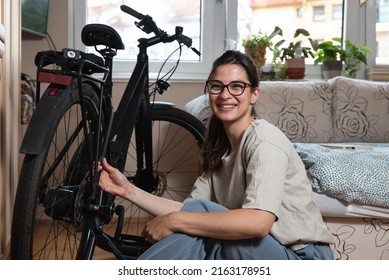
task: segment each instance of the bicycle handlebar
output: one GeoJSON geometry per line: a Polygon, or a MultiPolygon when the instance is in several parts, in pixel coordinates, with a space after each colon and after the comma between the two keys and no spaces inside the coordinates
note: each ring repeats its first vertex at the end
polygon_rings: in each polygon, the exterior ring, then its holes
{"type": "Polygon", "coordinates": [[[146,16],[142,14],[129,7],[125,5],[121,5],[120,7],[122,11],[131,15],[134,17],[139,18],[137,19],[143,20],[145,17],[146,16]]]}
{"type": "Polygon", "coordinates": [[[192,47],[192,39],[182,34],[183,28],[176,25],[175,35],[168,35],[156,25],[155,21],[149,15],[144,15],[125,5],[121,5],[120,7],[122,11],[140,20],[140,22],[135,22],[136,26],[143,31],[148,34],[152,32],[158,37],[162,39],[160,40],[165,43],[170,42],[176,40],[180,43],[184,44],[198,55],[200,56],[201,54],[196,48],[192,47]]]}
{"type": "Polygon", "coordinates": [[[141,20],[141,21],[135,23],[137,27],[148,34],[152,32],[157,36],[160,36],[163,31],[158,28],[158,27],[151,17],[147,15],[144,15],[125,5],[121,5],[120,7],[122,11],[128,14],[141,20]]]}

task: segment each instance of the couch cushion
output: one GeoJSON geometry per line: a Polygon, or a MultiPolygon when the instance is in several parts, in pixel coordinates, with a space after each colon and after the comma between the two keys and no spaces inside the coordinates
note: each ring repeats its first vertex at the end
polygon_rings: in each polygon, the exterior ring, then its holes
{"type": "Polygon", "coordinates": [[[258,115],[280,128],[292,142],[331,142],[333,138],[333,133],[331,115],[331,105],[332,95],[328,83],[324,81],[279,81],[275,82],[261,82],[260,86],[261,92],[259,100],[255,106],[255,110],[258,115]]]}
{"type": "Polygon", "coordinates": [[[334,95],[333,99],[334,117],[333,121],[334,133],[334,142],[389,142],[389,83],[368,81],[364,80],[353,79],[345,77],[336,77],[328,81],[332,85],[334,95]]]}

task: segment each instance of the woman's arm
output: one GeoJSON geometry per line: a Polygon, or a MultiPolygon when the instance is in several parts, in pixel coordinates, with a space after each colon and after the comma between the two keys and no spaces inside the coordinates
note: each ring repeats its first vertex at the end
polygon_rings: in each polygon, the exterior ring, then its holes
{"type": "Polygon", "coordinates": [[[150,221],[146,226],[143,235],[151,242],[155,242],[160,240],[174,232],[180,232],[196,236],[210,237],[212,238],[233,240],[254,238],[259,237],[263,237],[269,234],[271,228],[275,220],[275,215],[266,211],[254,209],[236,209],[222,212],[173,212],[163,216],[158,217],[150,221]]]}
{"type": "Polygon", "coordinates": [[[100,176],[99,185],[103,190],[123,198],[133,203],[147,212],[155,216],[164,215],[173,211],[178,211],[182,208],[183,204],[180,202],[175,201],[156,196],[149,193],[138,188],[129,182],[125,176],[117,169],[109,165],[104,158],[99,166],[100,176]]]}

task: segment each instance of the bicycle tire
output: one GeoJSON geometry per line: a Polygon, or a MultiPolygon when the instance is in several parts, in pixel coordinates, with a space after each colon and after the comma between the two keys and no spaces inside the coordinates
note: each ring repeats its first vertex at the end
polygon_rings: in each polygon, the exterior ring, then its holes
{"type": "MultiPolygon", "coordinates": [[[[172,107],[162,108],[156,108],[154,107],[152,111],[153,131],[153,150],[154,174],[158,175],[159,181],[158,188],[152,192],[153,194],[175,200],[182,201],[187,197],[191,190],[194,182],[201,173],[199,158],[199,150],[204,142],[204,138],[205,126],[196,118],[192,115],[180,109],[172,107]]],[[[138,241],[145,224],[153,217],[139,208],[135,205],[117,196],[115,203],[117,205],[122,204],[125,209],[125,218],[123,224],[122,234],[138,241]]],[[[133,175],[136,169],[134,136],[133,134],[128,150],[126,164],[123,172],[127,177],[133,175]]],[[[113,219],[110,224],[104,226],[106,232],[113,233],[117,225],[117,220],[113,219]]],[[[143,251],[135,251],[134,255],[126,256],[130,259],[136,259],[143,251]]]]}
{"type": "MultiPolygon", "coordinates": [[[[55,162],[59,152],[65,145],[67,138],[80,122],[80,101],[77,87],[72,89],[67,88],[61,93],[68,94],[67,102],[58,107],[54,118],[50,118],[52,130],[45,131],[40,137],[50,139],[49,145],[45,146],[39,154],[26,154],[21,168],[14,206],[11,240],[11,259],[75,259],[79,248],[83,232],[82,227],[81,209],[76,206],[67,208],[67,213],[57,211],[54,201],[62,203],[66,201],[71,204],[76,200],[80,206],[90,184],[84,179],[77,178],[76,169],[70,170],[71,166],[70,161],[75,159],[74,153],[80,152],[80,143],[85,143],[84,134],[81,130],[70,146],[66,148],[66,152],[61,159],[61,164],[56,167],[52,174],[48,174],[43,183],[44,175],[55,162]]],[[[88,132],[92,137],[92,141],[97,130],[97,112],[98,96],[90,84],[82,84],[83,90],[87,120],[88,132]]],[[[50,90],[50,86],[43,95],[36,111],[40,110],[39,107],[48,96],[50,90]]]]}

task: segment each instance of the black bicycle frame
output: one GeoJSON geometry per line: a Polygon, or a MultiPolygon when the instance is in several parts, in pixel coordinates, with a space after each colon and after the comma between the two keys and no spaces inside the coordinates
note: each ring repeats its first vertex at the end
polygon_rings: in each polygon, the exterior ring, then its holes
{"type": "MultiPolygon", "coordinates": [[[[147,53],[147,48],[158,43],[162,42],[161,37],[151,37],[153,38],[139,40],[139,51],[135,67],[126,87],[122,98],[115,113],[112,130],[111,134],[109,138],[113,139],[116,134],[116,138],[113,150],[111,150],[111,163],[123,172],[127,156],[126,152],[133,132],[130,128],[135,126],[137,155],[137,175],[145,179],[149,178],[152,180],[153,176],[152,155],[152,133],[151,106],[149,92],[149,61],[147,53]]],[[[151,185],[151,180],[143,186],[151,185]]]]}

